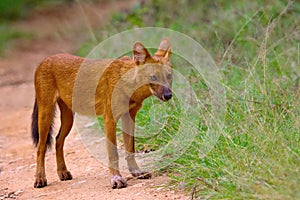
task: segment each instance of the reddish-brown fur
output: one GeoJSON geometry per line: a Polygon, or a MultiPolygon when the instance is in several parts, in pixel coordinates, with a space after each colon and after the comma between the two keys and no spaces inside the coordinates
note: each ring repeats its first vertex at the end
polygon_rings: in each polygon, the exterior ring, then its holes
{"type": "Polygon", "coordinates": [[[65,54],[60,54],[48,57],[36,68],[35,81],[36,100],[32,118],[32,136],[37,147],[37,163],[34,187],[43,187],[47,185],[44,160],[46,149],[50,142],[49,131],[50,133],[55,104],[57,103],[61,112],[61,127],[59,133],[56,137],[56,149],[57,171],[58,175],[61,180],[68,180],[72,179],[72,175],[67,169],[64,159],[63,147],[65,139],[73,125],[73,118],[74,112],[85,114],[92,114],[88,108],[93,108],[96,115],[104,115],[105,129],[109,162],[109,170],[112,176],[111,180],[112,188],[121,188],[126,186],[126,182],[120,175],[118,163],[118,154],[116,144],[116,123],[120,117],[122,120],[122,126],[125,148],[127,154],[126,158],[129,170],[133,176],[143,178],[148,178],[152,176],[148,173],[142,172],[137,165],[134,156],[134,124],[136,113],[142,106],[142,102],[149,96],[154,95],[164,101],[169,100],[172,96],[171,90],[172,78],[171,64],[169,60],[171,55],[170,43],[168,39],[163,39],[157,51],[153,57],[148,53],[146,48],[139,42],[135,43],[133,47],[133,59],[127,57],[111,60],[89,60],[76,56],[65,54]],[[94,84],[96,84],[93,99],[85,98],[91,91],[87,90],[94,84]],[[78,97],[73,93],[75,86],[82,87],[81,93],[78,97]],[[79,70],[83,70],[81,79],[82,83],[78,79],[79,70]],[[99,73],[103,76],[98,77],[99,73]],[[76,84],[77,79],[80,83],[76,84]],[[77,99],[76,103],[73,98],[77,99]],[[135,88],[133,92],[131,88],[135,88]]]}

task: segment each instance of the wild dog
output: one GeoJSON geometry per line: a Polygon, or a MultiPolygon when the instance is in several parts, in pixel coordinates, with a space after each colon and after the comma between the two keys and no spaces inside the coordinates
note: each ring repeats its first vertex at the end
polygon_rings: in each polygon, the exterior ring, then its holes
{"type": "MultiPolygon", "coordinates": [[[[51,146],[51,138],[53,116],[55,106],[57,103],[61,114],[61,126],[58,134],[56,137],[56,151],[57,173],[61,181],[71,180],[72,176],[65,163],[63,148],[66,136],[68,135],[72,127],[75,113],[89,114],[81,110],[79,106],[74,106],[73,95],[76,79],[80,68],[83,63],[87,63],[88,69],[97,70],[103,75],[96,80],[97,84],[92,105],[95,109],[96,115],[103,115],[105,124],[106,145],[109,163],[108,164],[111,177],[111,185],[113,189],[118,188],[126,187],[127,183],[120,173],[119,168],[119,159],[117,150],[116,131],[117,120],[122,119],[122,130],[128,168],[132,175],[139,178],[150,178],[151,174],[141,171],[136,162],[134,155],[135,150],[134,143],[134,126],[136,114],[141,107],[144,100],[152,95],[156,96],[163,101],[168,101],[172,96],[171,86],[172,84],[172,66],[170,61],[171,53],[171,45],[169,40],[166,38],[162,40],[156,53],[152,57],[144,45],[137,41],[133,46],[133,59],[127,56],[119,59],[107,60],[93,60],[66,54],[59,54],[48,57],[42,61],[35,71],[35,77],[34,82],[36,95],[32,117],[32,138],[34,143],[37,148],[36,169],[34,188],[40,188],[46,186],[47,182],[45,171],[45,155],[47,148],[51,146]],[[130,92],[133,87],[134,91],[130,92]]],[[[81,104],[87,104],[92,102],[85,102],[82,100],[81,104]]]]}

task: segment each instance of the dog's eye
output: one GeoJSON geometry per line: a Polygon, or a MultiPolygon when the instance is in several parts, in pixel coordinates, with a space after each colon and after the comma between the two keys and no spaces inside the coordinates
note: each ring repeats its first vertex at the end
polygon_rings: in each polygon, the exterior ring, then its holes
{"type": "Polygon", "coordinates": [[[168,74],[167,77],[168,80],[171,80],[172,78],[172,74],[168,74]]]}
{"type": "Polygon", "coordinates": [[[157,81],[157,77],[154,75],[153,75],[150,77],[152,81],[157,81]]]}

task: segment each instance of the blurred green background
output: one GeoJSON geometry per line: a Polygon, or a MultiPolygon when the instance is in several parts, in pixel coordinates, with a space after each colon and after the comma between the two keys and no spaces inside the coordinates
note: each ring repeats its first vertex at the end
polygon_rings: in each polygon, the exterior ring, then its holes
{"type": "Polygon", "coordinates": [[[29,12],[38,7],[47,7],[55,5],[57,5],[74,1],[75,0],[12,0],[14,1],[8,0],[1,0],[0,3],[0,18],[1,22],[16,20],[24,18],[29,12]]]}
{"type": "Polygon", "coordinates": [[[13,22],[17,22],[19,20],[26,20],[26,18],[33,10],[38,9],[45,8],[57,5],[69,3],[74,2],[74,0],[1,0],[0,3],[0,57],[3,52],[4,48],[8,46],[10,42],[16,39],[29,39],[33,38],[34,33],[26,32],[17,29],[11,25],[13,22]]]}

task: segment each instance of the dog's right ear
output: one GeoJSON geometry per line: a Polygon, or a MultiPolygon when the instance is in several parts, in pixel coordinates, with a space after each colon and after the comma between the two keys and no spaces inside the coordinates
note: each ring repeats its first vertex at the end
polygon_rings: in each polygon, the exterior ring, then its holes
{"type": "Polygon", "coordinates": [[[144,46],[144,45],[139,42],[136,42],[133,47],[133,58],[136,64],[137,65],[141,65],[145,63],[146,63],[147,60],[151,59],[151,56],[147,49],[144,46]]]}
{"type": "Polygon", "coordinates": [[[153,55],[160,57],[165,57],[169,59],[170,59],[171,53],[171,44],[168,38],[163,38],[158,48],[158,51],[153,55]]]}

